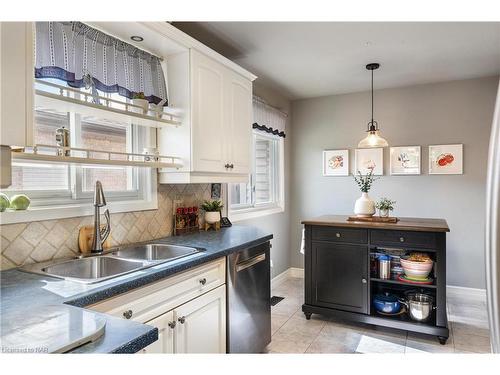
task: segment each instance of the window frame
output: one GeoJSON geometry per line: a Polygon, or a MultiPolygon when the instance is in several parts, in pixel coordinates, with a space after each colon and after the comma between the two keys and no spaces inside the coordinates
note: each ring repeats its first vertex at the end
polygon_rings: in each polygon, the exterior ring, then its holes
{"type": "Polygon", "coordinates": [[[231,189],[228,185],[227,192],[227,198],[228,216],[231,221],[235,222],[283,212],[285,209],[284,155],[284,138],[254,129],[252,132],[251,174],[249,176],[249,182],[252,193],[252,202],[248,204],[231,205],[231,189]],[[256,160],[255,153],[256,141],[258,137],[268,139],[275,141],[274,154],[273,158],[275,165],[273,176],[273,187],[272,191],[273,199],[271,203],[255,203],[255,185],[254,181],[255,177],[255,164],[256,160]]]}
{"type": "MultiPolygon", "coordinates": [[[[83,168],[68,164],[68,170],[69,190],[7,190],[8,195],[21,194],[27,194],[32,201],[29,209],[24,211],[5,211],[1,213],[1,223],[6,224],[44,220],[60,219],[74,217],[93,215],[94,209],[91,200],[93,193],[83,191],[83,168]]],[[[130,167],[135,186],[134,191],[110,191],[105,193],[110,212],[115,213],[158,209],[157,175],[156,171],[147,167],[130,167]]],[[[132,152],[139,151],[139,147],[150,147],[156,134],[154,129],[138,125],[127,125],[131,128],[127,133],[127,144],[132,152]],[[142,140],[141,146],[137,143],[142,140]]],[[[73,112],[67,112],[72,144],[78,145],[81,132],[81,124],[72,124],[76,117],[80,121],[81,114],[73,112]]]]}

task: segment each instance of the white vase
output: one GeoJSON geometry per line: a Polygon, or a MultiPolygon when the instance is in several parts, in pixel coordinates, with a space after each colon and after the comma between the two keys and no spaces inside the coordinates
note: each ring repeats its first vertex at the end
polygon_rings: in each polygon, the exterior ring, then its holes
{"type": "Polygon", "coordinates": [[[220,221],[220,212],[218,211],[214,211],[216,212],[205,212],[205,216],[204,216],[206,224],[207,223],[212,224],[220,221]]]}
{"type": "Polygon", "coordinates": [[[379,216],[382,217],[389,217],[389,210],[387,209],[380,209],[379,212],[379,216]]]}
{"type": "Polygon", "coordinates": [[[375,203],[368,195],[368,193],[363,192],[360,198],[357,199],[355,203],[354,212],[358,217],[370,217],[374,215],[376,211],[375,207],[375,203]]]}

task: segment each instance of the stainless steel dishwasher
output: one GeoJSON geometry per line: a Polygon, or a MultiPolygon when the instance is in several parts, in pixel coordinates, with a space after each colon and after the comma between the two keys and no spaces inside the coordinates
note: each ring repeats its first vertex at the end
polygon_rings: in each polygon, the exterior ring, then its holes
{"type": "Polygon", "coordinates": [[[245,249],[228,256],[227,269],[227,314],[228,318],[227,333],[227,353],[262,353],[271,340],[271,317],[270,294],[270,242],[261,245],[245,249]]]}

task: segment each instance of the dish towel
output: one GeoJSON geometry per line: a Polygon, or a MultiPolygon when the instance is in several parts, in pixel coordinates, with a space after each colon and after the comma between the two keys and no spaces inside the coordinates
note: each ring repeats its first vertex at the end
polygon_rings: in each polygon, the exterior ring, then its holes
{"type": "Polygon", "coordinates": [[[302,235],[300,248],[300,252],[301,254],[305,254],[305,228],[303,228],[302,231],[302,235]]]}

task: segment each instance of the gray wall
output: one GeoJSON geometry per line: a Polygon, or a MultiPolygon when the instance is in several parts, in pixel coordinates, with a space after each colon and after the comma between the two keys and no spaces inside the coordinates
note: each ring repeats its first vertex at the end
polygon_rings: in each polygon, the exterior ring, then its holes
{"type": "MultiPolygon", "coordinates": [[[[290,267],[290,234],[289,230],[290,226],[290,161],[292,132],[290,128],[291,122],[291,118],[289,115],[287,123],[286,136],[284,144],[285,150],[284,160],[285,166],[285,211],[282,213],[275,214],[238,222],[238,224],[247,225],[252,225],[273,233],[274,237],[272,241],[271,258],[273,262],[272,277],[276,276],[286,270],[290,267]]],[[[290,101],[271,88],[260,85],[258,79],[254,84],[253,92],[262,98],[269,104],[280,109],[289,114],[291,105],[290,101]]]]}
{"type": "MultiPolygon", "coordinates": [[[[491,77],[375,91],[375,116],[390,146],[413,145],[422,145],[422,174],[418,176],[389,176],[389,149],[384,150],[384,176],[375,182],[370,195],[374,199],[386,196],[397,201],[395,216],[446,218],[452,231],[448,235],[448,285],[478,288],[485,288],[484,245],[486,165],[489,138],[498,81],[498,77],[491,77]],[[428,175],[428,144],[464,143],[464,175],[428,175]]],[[[352,214],[354,202],[360,195],[352,177],[322,177],[322,151],[326,149],[338,149],[349,148],[351,172],[354,168],[354,150],[362,137],[370,116],[370,98],[367,92],[294,101],[292,105],[292,125],[291,160],[292,166],[291,187],[291,266],[303,268],[303,258],[298,252],[302,219],[325,214],[352,214]]]]}

